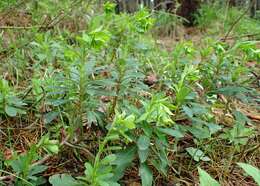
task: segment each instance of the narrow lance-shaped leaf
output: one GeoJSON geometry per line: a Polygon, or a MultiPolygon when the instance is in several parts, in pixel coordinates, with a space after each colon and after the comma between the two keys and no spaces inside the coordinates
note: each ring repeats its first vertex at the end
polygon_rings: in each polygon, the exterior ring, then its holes
{"type": "Polygon", "coordinates": [[[248,175],[252,176],[256,183],[260,186],[260,169],[258,169],[255,167],[251,165],[243,163],[237,163],[248,175]]]}
{"type": "Polygon", "coordinates": [[[199,167],[198,166],[199,178],[200,182],[200,186],[220,186],[220,184],[214,179],[205,171],[199,167]]]}
{"type": "Polygon", "coordinates": [[[145,164],[141,164],[140,168],[139,169],[139,174],[141,177],[142,182],[142,186],[152,186],[153,180],[153,176],[152,172],[149,167],[145,164]]]}

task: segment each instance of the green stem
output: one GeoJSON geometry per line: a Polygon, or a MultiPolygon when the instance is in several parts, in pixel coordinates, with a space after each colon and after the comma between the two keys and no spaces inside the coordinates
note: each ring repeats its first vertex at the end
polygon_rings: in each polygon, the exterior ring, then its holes
{"type": "Polygon", "coordinates": [[[23,181],[23,182],[32,186],[33,186],[35,185],[31,183],[23,178],[16,175],[12,173],[2,170],[0,170],[0,172],[7,174],[13,177],[15,177],[23,181]]]}
{"type": "Polygon", "coordinates": [[[108,138],[111,134],[111,133],[113,130],[115,124],[114,121],[111,125],[110,129],[109,129],[107,134],[102,143],[100,144],[99,149],[94,161],[94,166],[93,170],[94,174],[92,178],[92,182],[91,182],[92,184],[95,183],[96,175],[98,172],[97,172],[98,170],[101,157],[102,153],[103,155],[104,149],[109,140],[108,138]]]}

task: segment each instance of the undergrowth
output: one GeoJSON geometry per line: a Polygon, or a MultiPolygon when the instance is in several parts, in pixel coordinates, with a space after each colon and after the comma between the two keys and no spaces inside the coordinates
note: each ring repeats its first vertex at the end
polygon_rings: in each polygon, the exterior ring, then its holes
{"type": "MultiPolygon", "coordinates": [[[[259,119],[259,70],[260,54],[258,37],[232,39],[232,42],[225,42],[222,38],[214,39],[227,32],[241,11],[230,9],[224,15],[225,9],[213,9],[206,5],[201,8],[197,18],[198,28],[205,32],[198,45],[191,41],[185,40],[173,44],[171,50],[164,50],[161,44],[153,36],[155,30],[160,30],[169,20],[174,22],[165,30],[175,29],[180,22],[178,17],[142,9],[133,14],[114,14],[115,4],[105,3],[102,7],[93,1],[67,1],[56,6],[49,0],[45,1],[25,2],[20,8],[27,11],[28,18],[26,27],[17,27],[16,22],[2,29],[0,53],[1,58],[0,101],[0,149],[0,184],[23,186],[35,185],[72,186],[80,185],[103,186],[126,185],[141,185],[145,186],[174,184],[179,185],[188,185],[198,183],[202,185],[243,185],[259,183],[260,152],[259,119]],[[214,33],[214,37],[207,36],[214,33]]],[[[233,36],[254,33],[260,28],[259,21],[245,17],[233,30],[233,36]]]]}
{"type": "Polygon", "coordinates": [[[249,11],[248,6],[249,6],[246,2],[243,7],[243,8],[238,9],[240,8],[225,5],[223,7],[223,3],[225,4],[228,2],[224,2],[220,5],[220,4],[217,0],[216,2],[210,5],[206,4],[202,5],[199,11],[195,16],[196,16],[196,21],[198,25],[199,28],[203,31],[207,30],[207,34],[212,35],[222,35],[226,33],[227,33],[230,28],[230,27],[234,26],[232,34],[232,37],[237,37],[247,35],[251,35],[255,36],[256,35],[259,39],[259,19],[251,19],[249,16],[249,11]],[[238,19],[240,19],[239,20],[238,24],[233,24],[236,23],[238,19]]]}

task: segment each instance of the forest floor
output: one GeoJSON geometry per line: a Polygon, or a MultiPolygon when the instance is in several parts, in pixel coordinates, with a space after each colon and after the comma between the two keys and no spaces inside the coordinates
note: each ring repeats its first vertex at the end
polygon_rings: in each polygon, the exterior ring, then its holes
{"type": "MultiPolygon", "coordinates": [[[[8,177],[0,175],[0,182],[4,181],[10,185],[14,182],[13,174],[20,174],[13,170],[8,166],[8,161],[16,158],[20,155],[28,152],[32,144],[37,144],[40,140],[47,132],[54,133],[53,136],[60,139],[61,143],[65,141],[59,154],[49,154],[40,160],[30,162],[37,163],[44,163],[48,168],[41,174],[46,179],[55,174],[69,173],[74,176],[81,176],[85,169],[84,162],[96,154],[100,144],[98,143],[106,134],[105,130],[98,126],[93,125],[91,127],[84,125],[83,130],[84,137],[83,144],[72,144],[72,142],[66,142],[67,131],[60,126],[61,121],[57,118],[53,119],[54,126],[49,129],[46,125],[43,116],[46,113],[52,111],[52,107],[37,97],[34,99],[36,93],[34,91],[31,96],[36,103],[31,103],[29,98],[26,110],[26,117],[21,111],[21,117],[9,117],[1,110],[2,115],[0,122],[0,146],[1,152],[0,173],[3,173],[4,168],[11,173],[8,177]]],[[[253,138],[249,138],[247,142],[236,151],[233,146],[218,138],[212,138],[207,141],[203,141],[200,146],[204,146],[210,149],[209,156],[213,161],[209,163],[203,161],[198,165],[219,180],[222,185],[233,186],[239,185],[244,186],[255,186],[254,180],[244,174],[242,169],[236,167],[236,162],[244,161],[249,162],[255,166],[260,168],[260,102],[258,97],[250,97],[256,102],[244,103],[240,100],[236,99],[229,100],[226,96],[220,94],[218,98],[219,104],[227,105],[234,110],[239,112],[251,120],[246,122],[246,128],[253,128],[257,132],[253,138]]],[[[2,72],[2,78],[10,82],[23,100],[30,94],[31,90],[28,86],[31,82],[31,77],[36,79],[45,75],[46,63],[41,67],[36,77],[32,77],[33,71],[32,66],[38,68],[37,60],[39,59],[31,54],[31,49],[23,50],[24,44],[22,40],[27,37],[28,41],[34,40],[26,30],[33,25],[30,15],[20,12],[9,12],[8,14],[0,15],[0,31],[2,31],[2,46],[5,50],[0,54],[3,64],[0,68],[0,72],[2,72]],[[26,56],[26,68],[21,67],[15,62],[17,55],[8,53],[14,48],[18,54],[20,52],[26,56]],[[21,47],[16,44],[16,40],[21,40],[21,47]],[[11,32],[6,31],[9,27],[13,27],[11,32]],[[13,63],[10,67],[7,62],[13,63]],[[22,76],[22,81],[17,77],[22,76]],[[18,71],[23,73],[18,75],[18,71]]],[[[178,144],[178,153],[168,148],[167,154],[168,160],[172,163],[168,170],[166,178],[153,167],[155,185],[159,186],[196,185],[199,181],[199,177],[197,169],[198,162],[194,163],[184,150],[190,147],[197,146],[197,142],[191,133],[187,133],[184,137],[178,144]]],[[[180,28],[178,31],[178,37],[162,36],[158,35],[154,38],[156,47],[161,49],[163,54],[171,57],[171,54],[179,43],[191,42],[193,44],[192,49],[197,49],[208,34],[197,27],[190,28],[180,28]]],[[[141,186],[141,180],[138,168],[139,161],[134,159],[133,166],[126,169],[125,174],[120,183],[127,186],[141,186]]],[[[235,121],[235,117],[223,107],[216,108],[212,109],[213,117],[217,124],[221,124],[226,128],[233,128],[235,121]]],[[[244,66],[254,70],[248,74],[255,78],[255,81],[251,81],[249,86],[254,88],[256,91],[255,95],[260,95],[260,65],[258,61],[248,60],[244,66]]],[[[160,92],[167,93],[168,89],[160,89],[161,85],[157,82],[159,78],[159,71],[145,74],[147,79],[151,78],[152,85],[148,93],[153,92],[160,92]]],[[[191,125],[191,119],[186,116],[182,113],[180,118],[175,118],[176,123],[187,127],[191,125]]],[[[61,25],[51,34],[56,35],[64,25],[70,28],[67,30],[74,30],[74,22],[61,23],[61,25]]],[[[64,64],[60,64],[55,64],[50,68],[56,68],[61,72],[64,64]]],[[[177,139],[168,136],[168,143],[173,146],[177,139]]],[[[104,97],[100,97],[98,101],[103,102],[112,102],[113,98],[110,97],[104,101],[104,97]]],[[[232,45],[237,41],[231,38],[225,43],[232,45]]],[[[201,60],[200,56],[195,56],[192,61],[201,60]]],[[[106,77],[109,72],[105,72],[100,77],[106,77]]],[[[255,46],[260,50],[260,43],[255,46]]],[[[70,113],[62,113],[65,117],[70,113]]],[[[39,154],[43,154],[44,150],[40,150],[39,154]]],[[[49,36],[46,30],[46,38],[49,36]]],[[[79,34],[76,32],[70,35],[79,34]]],[[[172,92],[168,91],[171,97],[172,92]]],[[[64,97],[69,96],[65,93],[64,97]]],[[[196,90],[198,93],[205,94],[200,92],[196,90]]],[[[76,110],[77,106],[72,109],[76,110]]],[[[44,30],[41,34],[45,34],[44,30]]],[[[154,57],[150,57],[152,61],[154,57]]],[[[201,104],[205,104],[202,100],[201,104]]],[[[73,115],[72,118],[77,116],[73,115]]]]}

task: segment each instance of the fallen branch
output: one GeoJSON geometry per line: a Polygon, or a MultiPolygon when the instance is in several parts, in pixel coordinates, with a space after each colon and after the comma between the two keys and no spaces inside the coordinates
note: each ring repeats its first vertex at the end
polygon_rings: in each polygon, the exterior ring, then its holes
{"type": "Polygon", "coordinates": [[[259,120],[260,122],[260,115],[256,115],[249,113],[244,113],[247,117],[253,120],[259,120]]]}

